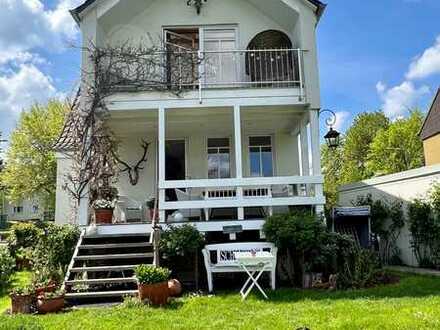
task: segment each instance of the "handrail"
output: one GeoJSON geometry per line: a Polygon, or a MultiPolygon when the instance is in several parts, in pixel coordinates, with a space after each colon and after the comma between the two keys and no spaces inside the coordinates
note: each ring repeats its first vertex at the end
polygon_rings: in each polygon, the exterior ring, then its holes
{"type": "Polygon", "coordinates": [[[205,188],[228,187],[239,187],[258,186],[294,184],[324,184],[324,177],[322,176],[304,176],[258,177],[235,179],[237,178],[225,179],[212,179],[190,180],[164,181],[159,183],[159,189],[188,188],[205,188]]]}

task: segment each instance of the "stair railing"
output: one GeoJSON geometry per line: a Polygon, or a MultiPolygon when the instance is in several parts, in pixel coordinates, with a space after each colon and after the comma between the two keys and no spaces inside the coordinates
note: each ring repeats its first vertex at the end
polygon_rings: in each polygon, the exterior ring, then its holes
{"type": "Polygon", "coordinates": [[[86,230],[84,229],[82,230],[76,246],[72,257],[66,272],[63,284],[62,285],[61,290],[64,291],[65,289],[65,284],[69,279],[71,271],[71,270],[74,266],[75,260],[78,254],[80,246],[82,245],[82,242],[85,235],[86,230]]]}

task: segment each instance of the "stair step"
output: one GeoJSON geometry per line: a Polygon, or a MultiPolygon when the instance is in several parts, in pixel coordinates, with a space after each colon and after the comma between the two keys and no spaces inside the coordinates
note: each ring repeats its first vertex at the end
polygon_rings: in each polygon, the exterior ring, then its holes
{"type": "Polygon", "coordinates": [[[66,285],[87,284],[85,285],[98,284],[102,284],[123,283],[137,283],[137,282],[136,278],[132,277],[128,277],[126,278],[110,278],[96,279],[76,280],[70,280],[65,282],[66,285]]]}
{"type": "Polygon", "coordinates": [[[98,298],[113,297],[134,296],[138,294],[138,290],[126,290],[122,291],[114,291],[94,292],[90,292],[70,293],[66,293],[65,296],[67,299],[84,298],[98,298]]]}
{"type": "Polygon", "coordinates": [[[91,255],[77,256],[76,255],[75,260],[79,261],[88,260],[104,260],[125,259],[146,258],[151,258],[155,255],[152,253],[128,253],[126,254],[118,254],[98,255],[91,255]]]}
{"type": "Polygon", "coordinates": [[[121,243],[101,244],[88,244],[82,245],[78,248],[81,250],[92,249],[106,249],[125,248],[146,247],[151,247],[152,245],[151,243],[145,242],[140,242],[138,243],[121,243]]]}
{"type": "Polygon", "coordinates": [[[145,237],[149,238],[150,237],[150,233],[133,233],[129,234],[93,234],[84,236],[85,239],[90,239],[109,238],[117,238],[136,237],[145,237]]]}
{"type": "Polygon", "coordinates": [[[120,266],[101,266],[81,267],[75,267],[70,270],[73,273],[90,272],[111,271],[115,271],[132,270],[139,265],[122,265],[120,266]]]}

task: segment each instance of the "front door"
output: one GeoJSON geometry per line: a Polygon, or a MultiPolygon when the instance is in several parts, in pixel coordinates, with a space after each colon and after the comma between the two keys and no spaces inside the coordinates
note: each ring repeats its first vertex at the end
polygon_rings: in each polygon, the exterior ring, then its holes
{"type": "MultiPolygon", "coordinates": [[[[184,139],[179,139],[177,140],[167,140],[166,143],[165,163],[166,161],[165,179],[174,181],[179,180],[186,180],[186,143],[184,139]]],[[[167,189],[166,194],[167,200],[172,201],[177,201],[176,193],[174,189],[167,189]]]]}

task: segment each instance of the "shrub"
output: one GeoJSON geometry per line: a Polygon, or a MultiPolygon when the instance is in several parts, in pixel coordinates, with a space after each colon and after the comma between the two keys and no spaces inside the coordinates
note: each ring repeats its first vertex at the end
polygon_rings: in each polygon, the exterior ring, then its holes
{"type": "Polygon", "coordinates": [[[9,282],[10,278],[14,271],[15,265],[15,260],[11,255],[8,248],[5,246],[0,246],[0,287],[4,286],[5,285],[9,282]]]}
{"type": "Polygon", "coordinates": [[[381,267],[377,254],[373,251],[360,248],[356,248],[350,252],[346,257],[342,271],[338,272],[338,278],[337,283],[339,288],[346,289],[350,288],[357,289],[365,288],[376,284],[377,275],[381,267]]]}
{"type": "Polygon", "coordinates": [[[33,262],[36,273],[40,273],[43,278],[45,276],[58,281],[62,280],[62,274],[66,271],[71,259],[78,240],[80,235],[80,231],[77,227],[69,225],[62,225],[62,226],[51,224],[45,228],[44,233],[40,238],[34,250],[33,257],[33,262]]]}
{"type": "Polygon", "coordinates": [[[20,223],[17,223],[11,226],[10,233],[7,240],[11,253],[15,256],[17,252],[21,249],[34,248],[37,244],[40,237],[44,232],[42,228],[34,223],[28,222],[24,222],[20,223]]]}
{"type": "Polygon", "coordinates": [[[168,280],[170,276],[170,272],[167,268],[155,267],[151,265],[140,265],[135,268],[134,272],[137,279],[140,284],[148,285],[160,283],[168,280]]]}
{"type": "Polygon", "coordinates": [[[268,241],[273,243],[283,252],[287,253],[287,263],[286,268],[287,276],[292,283],[301,283],[305,265],[307,264],[311,270],[315,270],[325,263],[320,254],[321,245],[328,233],[323,223],[310,213],[300,212],[278,215],[268,218],[263,226],[263,230],[268,241]]]}
{"type": "Polygon", "coordinates": [[[440,216],[436,215],[431,204],[427,201],[415,200],[408,206],[408,220],[409,230],[411,234],[411,246],[418,262],[420,267],[432,267],[440,263],[440,242],[439,238],[440,232],[440,216]]]}
{"type": "Polygon", "coordinates": [[[204,243],[204,238],[202,234],[193,226],[187,224],[182,226],[177,227],[171,227],[162,233],[159,245],[162,256],[165,259],[179,258],[182,257],[192,255],[198,252],[204,243]]]}

